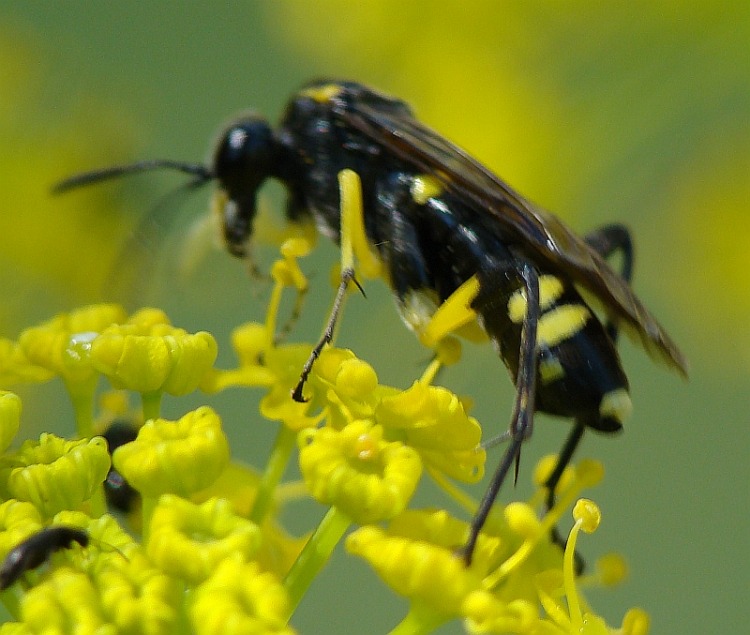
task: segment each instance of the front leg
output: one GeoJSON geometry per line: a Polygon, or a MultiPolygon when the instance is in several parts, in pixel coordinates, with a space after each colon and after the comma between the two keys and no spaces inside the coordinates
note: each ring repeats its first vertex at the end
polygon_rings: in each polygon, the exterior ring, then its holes
{"type": "Polygon", "coordinates": [[[345,169],[338,174],[340,193],[340,215],[341,279],[328,321],[321,337],[311,352],[304,366],[297,384],[292,392],[292,398],[299,403],[307,401],[303,394],[303,388],[315,362],[323,349],[333,339],[337,322],[343,307],[350,282],[354,283],[364,295],[364,291],[355,277],[355,258],[366,277],[377,277],[381,271],[381,263],[379,257],[370,248],[365,231],[360,178],[353,170],[345,169]]]}

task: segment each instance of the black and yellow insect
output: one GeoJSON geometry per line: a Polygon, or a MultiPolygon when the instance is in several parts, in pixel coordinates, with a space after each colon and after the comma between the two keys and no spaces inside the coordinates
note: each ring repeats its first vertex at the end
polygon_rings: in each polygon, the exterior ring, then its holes
{"type": "Polygon", "coordinates": [[[81,528],[63,525],[55,525],[43,529],[35,533],[12,549],[0,566],[0,590],[4,590],[13,584],[25,573],[40,566],[55,552],[70,547],[75,543],[86,548],[89,544],[89,534],[81,528]]]}
{"type": "MultiPolygon", "coordinates": [[[[405,103],[355,82],[313,81],[293,95],[277,128],[258,115],[246,115],[228,126],[218,141],[211,166],[157,160],[91,172],[63,181],[57,189],[66,189],[133,172],[165,167],[195,175],[195,184],[216,181],[215,207],[221,214],[226,247],[236,256],[244,256],[252,234],[257,192],[267,178],[279,180],[288,190],[287,217],[292,223],[313,219],[319,229],[342,246],[342,282],[330,323],[316,353],[330,340],[340,300],[354,276],[354,259],[389,282],[404,321],[429,344],[462,327],[477,322],[495,345],[514,380],[516,391],[506,450],[472,524],[471,533],[463,552],[469,563],[474,544],[509,469],[518,461],[522,442],[531,435],[534,411],[573,418],[574,426],[547,484],[551,504],[555,486],[587,427],[608,434],[619,430],[630,409],[628,382],[615,348],[618,330],[622,329],[649,352],[685,376],[688,364],[678,348],[629,287],[633,255],[629,233],[622,225],[609,225],[581,239],[556,218],[528,201],[468,154],[418,121],[405,103]],[[604,325],[581,296],[579,289],[596,299],[608,318],[604,325]],[[622,252],[622,272],[618,275],[604,260],[615,251],[622,252]]],[[[314,360],[312,356],[293,395],[302,400],[302,384],[314,360]]]]}

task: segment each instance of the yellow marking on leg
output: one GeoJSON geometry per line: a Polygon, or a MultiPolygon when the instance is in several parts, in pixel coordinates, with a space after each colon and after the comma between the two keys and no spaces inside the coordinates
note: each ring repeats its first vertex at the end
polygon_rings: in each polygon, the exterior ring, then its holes
{"type": "Polygon", "coordinates": [[[303,97],[308,97],[319,103],[324,104],[330,101],[339,95],[343,91],[343,87],[334,83],[333,83],[320,86],[307,88],[300,91],[299,95],[303,97]]]}
{"type": "Polygon", "coordinates": [[[420,205],[424,205],[430,198],[434,198],[441,195],[444,191],[444,187],[440,180],[430,175],[420,175],[415,177],[410,188],[410,195],[415,202],[420,205]]]}
{"type": "Polygon", "coordinates": [[[571,337],[580,331],[591,316],[590,311],[585,306],[578,304],[558,306],[541,317],[538,324],[537,339],[537,346],[543,346],[552,347],[571,337]]]}
{"type": "MultiPolygon", "coordinates": [[[[562,294],[564,290],[562,282],[554,275],[547,274],[539,277],[539,286],[540,308],[543,311],[551,307],[562,294]]],[[[527,303],[525,289],[520,289],[511,295],[508,302],[508,315],[512,322],[521,324],[526,314],[527,303]]]]}
{"type": "Polygon", "coordinates": [[[608,417],[622,423],[630,416],[632,409],[632,403],[629,394],[625,388],[620,388],[611,391],[605,394],[601,401],[599,411],[601,417],[608,417]]]}
{"type": "Polygon", "coordinates": [[[471,304],[478,294],[480,287],[478,278],[475,274],[465,282],[455,291],[439,306],[422,332],[418,334],[421,342],[428,347],[433,347],[444,337],[476,320],[477,313],[471,308],[471,304]]]}
{"type": "Polygon", "coordinates": [[[354,270],[355,256],[358,265],[357,270],[364,278],[377,278],[382,276],[383,268],[382,262],[370,245],[365,232],[362,199],[361,182],[357,173],[350,169],[346,169],[339,172],[338,177],[341,203],[340,220],[341,267],[343,271],[354,270]]]}

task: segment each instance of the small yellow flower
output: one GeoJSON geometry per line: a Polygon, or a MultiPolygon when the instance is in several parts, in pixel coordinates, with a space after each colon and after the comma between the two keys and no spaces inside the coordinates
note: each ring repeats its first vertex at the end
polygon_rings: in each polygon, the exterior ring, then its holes
{"type": "Polygon", "coordinates": [[[110,390],[103,393],[99,396],[99,419],[100,417],[99,429],[106,429],[111,422],[118,418],[132,418],[134,415],[130,406],[128,393],[125,391],[110,390]]]}
{"type": "Polygon", "coordinates": [[[319,421],[319,417],[309,415],[314,406],[310,403],[298,403],[290,398],[291,391],[299,379],[300,372],[308,358],[312,347],[306,344],[271,345],[273,338],[266,325],[255,323],[247,323],[235,329],[232,335],[232,344],[240,364],[236,369],[213,369],[204,379],[200,388],[209,393],[218,392],[233,386],[257,387],[269,389],[267,393],[261,400],[260,411],[264,418],[281,422],[292,430],[298,430],[313,426],[319,421]]]}
{"type": "MultiPolygon", "coordinates": [[[[399,594],[447,619],[460,615],[461,605],[469,593],[481,589],[482,575],[475,565],[467,568],[457,550],[464,542],[468,526],[452,519],[444,512],[410,512],[396,519],[388,531],[375,526],[361,527],[348,536],[346,542],[346,550],[363,558],[371,565],[386,584],[399,594]]],[[[480,564],[486,555],[497,547],[497,540],[485,540],[483,536],[474,560],[480,564]]]]}
{"type": "Polygon", "coordinates": [[[7,554],[20,543],[43,527],[43,520],[37,508],[30,503],[11,499],[0,504],[0,559],[4,559],[7,554]]]}
{"type": "Polygon", "coordinates": [[[4,452],[10,445],[18,431],[22,406],[20,398],[15,393],[0,390],[0,452],[4,452]]]}
{"type": "Polygon", "coordinates": [[[99,601],[102,613],[113,626],[112,632],[122,633],[169,634],[174,632],[183,598],[183,590],[178,582],[153,566],[142,552],[138,550],[129,552],[126,557],[108,559],[105,566],[96,567],[92,574],[93,581],[99,592],[99,601]]]}
{"type": "Polygon", "coordinates": [[[377,375],[370,365],[356,357],[352,351],[345,349],[325,348],[314,366],[308,384],[312,396],[311,403],[319,402],[323,406],[327,425],[337,429],[342,429],[354,420],[363,419],[372,419],[377,405],[383,396],[398,393],[396,389],[379,385],[377,375]]]}
{"type": "Polygon", "coordinates": [[[547,629],[539,618],[539,610],[535,604],[524,599],[519,599],[506,603],[487,590],[479,590],[467,595],[460,612],[467,617],[465,621],[466,630],[473,635],[489,633],[536,633],[547,635],[564,635],[561,631],[547,629]]]}
{"type": "Polygon", "coordinates": [[[291,344],[272,348],[268,351],[265,358],[265,366],[274,376],[274,382],[267,394],[260,401],[260,412],[262,416],[270,420],[280,421],[290,429],[296,431],[315,426],[320,420],[319,416],[311,415],[315,407],[315,402],[302,403],[292,400],[290,396],[292,390],[299,380],[301,370],[310,354],[311,348],[308,344],[291,344]]]}
{"type": "Polygon", "coordinates": [[[87,574],[62,565],[51,571],[45,581],[33,587],[23,596],[21,604],[21,618],[32,632],[69,634],[80,633],[116,633],[114,627],[110,626],[100,604],[99,591],[87,574]]]}
{"type": "Polygon", "coordinates": [[[60,314],[40,326],[24,330],[19,337],[19,344],[23,352],[30,362],[46,369],[61,377],[68,383],[85,382],[95,376],[95,371],[91,365],[90,352],[92,341],[109,326],[124,321],[126,317],[124,309],[118,305],[110,304],[101,304],[81,308],[68,314],[60,314]]]}
{"type": "Polygon", "coordinates": [[[234,514],[228,501],[221,499],[211,499],[200,505],[174,496],[166,495],[161,497],[151,519],[150,536],[147,549],[150,558],[158,567],[169,574],[186,580],[192,584],[198,584],[207,578],[222,560],[229,558],[237,558],[244,562],[250,560],[260,547],[261,530],[253,523],[234,514]]]}
{"type": "Polygon", "coordinates": [[[646,612],[638,608],[633,608],[626,612],[620,631],[617,635],[648,635],[650,628],[650,617],[646,612]]]}
{"type": "Polygon", "coordinates": [[[6,338],[0,338],[0,385],[6,386],[21,383],[39,383],[47,381],[55,375],[51,370],[32,364],[26,357],[18,344],[6,338]]]}
{"type": "Polygon", "coordinates": [[[264,357],[269,348],[270,339],[266,327],[262,324],[254,322],[249,322],[234,329],[231,335],[232,346],[239,361],[239,368],[228,370],[212,368],[202,380],[201,389],[208,393],[216,393],[233,386],[249,386],[268,387],[272,386],[275,380],[275,375],[264,365],[264,357]]]}
{"type": "Polygon", "coordinates": [[[80,511],[63,510],[54,516],[50,524],[78,527],[86,531],[90,538],[90,547],[95,548],[102,552],[115,554],[119,558],[128,557],[132,549],[138,545],[131,536],[121,528],[116,519],[107,513],[95,519],[80,511]]]}
{"type": "Polygon", "coordinates": [[[218,349],[215,339],[209,333],[201,332],[190,334],[184,330],[171,326],[162,312],[151,309],[144,309],[134,315],[124,324],[114,324],[102,332],[91,344],[91,357],[94,368],[109,378],[115,388],[124,388],[142,393],[164,392],[175,395],[184,395],[195,390],[216,359],[218,349]]]}
{"type": "Polygon", "coordinates": [[[116,468],[136,490],[144,496],[155,498],[162,494],[169,493],[187,496],[208,486],[219,476],[229,462],[229,446],[218,415],[210,408],[202,407],[185,415],[175,422],[162,419],[150,420],[140,429],[136,440],[118,448],[113,455],[113,462],[116,468]]]}
{"type": "Polygon", "coordinates": [[[596,566],[597,580],[602,586],[609,587],[615,587],[628,577],[628,565],[622,555],[615,553],[610,553],[604,555],[597,559],[596,566]]]}
{"type": "MultiPolygon", "coordinates": [[[[371,365],[355,357],[344,354],[336,371],[334,385],[338,394],[343,398],[358,400],[365,399],[375,391],[378,386],[378,377],[371,365]]],[[[351,353],[349,350],[344,353],[351,353]]]]}
{"type": "Polygon", "coordinates": [[[370,365],[358,359],[349,350],[329,348],[324,350],[317,361],[310,378],[310,384],[314,403],[317,395],[325,414],[327,425],[340,430],[356,419],[370,419],[383,426],[385,439],[401,442],[417,450],[427,468],[466,482],[476,482],[482,478],[486,452],[480,447],[481,427],[475,419],[467,415],[462,401],[448,390],[418,381],[405,391],[378,384],[377,375],[370,365]]]}
{"type": "MultiPolygon", "coordinates": [[[[225,498],[231,503],[233,512],[242,517],[249,517],[258,493],[260,476],[250,467],[232,461],[212,485],[192,497],[193,502],[202,503],[211,498],[225,498]]],[[[307,541],[307,537],[294,537],[287,533],[277,519],[279,514],[269,513],[263,520],[260,526],[262,537],[260,549],[253,558],[260,564],[263,570],[273,572],[280,576],[286,575],[307,541]]],[[[302,488],[302,483],[298,484],[302,488]]]]}
{"type": "Polygon", "coordinates": [[[310,226],[302,228],[306,235],[286,238],[280,246],[281,258],[274,263],[272,270],[272,278],[285,287],[293,287],[299,290],[307,289],[308,284],[307,280],[300,268],[297,259],[308,255],[314,247],[315,237],[309,233],[310,226]]]}
{"type": "Polygon", "coordinates": [[[417,381],[407,390],[383,398],[375,410],[375,420],[383,426],[389,436],[396,435],[420,453],[426,465],[453,478],[466,482],[476,482],[483,477],[486,452],[480,447],[481,428],[476,419],[467,415],[461,400],[447,389],[424,384],[417,381]]]}
{"type": "Polygon", "coordinates": [[[216,568],[211,576],[195,589],[190,607],[190,619],[197,635],[242,635],[254,633],[293,635],[294,631],[286,624],[289,608],[285,590],[272,574],[261,572],[256,563],[245,563],[232,559],[225,559],[216,568]]]}
{"type": "Polygon", "coordinates": [[[383,441],[382,428],[367,421],[355,421],[339,432],[331,428],[302,430],[297,440],[300,448],[300,469],[310,492],[321,503],[334,506],[359,523],[368,523],[391,518],[403,511],[411,498],[421,475],[422,468],[419,456],[414,450],[400,443],[383,441]]]}
{"type": "Polygon", "coordinates": [[[106,515],[93,519],[80,512],[64,511],[56,515],[52,523],[83,528],[91,539],[85,551],[71,552],[66,550],[65,555],[71,569],[85,573],[91,580],[97,592],[97,607],[90,607],[104,622],[120,629],[112,632],[143,633],[171,633],[177,618],[182,589],[178,582],[154,567],[138,544],[123,530],[112,516],[106,515]]]}
{"type": "Polygon", "coordinates": [[[110,460],[105,440],[99,437],[74,441],[69,441],[44,432],[38,442],[26,441],[17,452],[5,456],[5,467],[0,468],[0,487],[8,497],[30,502],[36,506],[44,516],[49,517],[64,509],[76,509],[84,502],[90,499],[101,485],[110,467],[110,460]]]}
{"type": "MultiPolygon", "coordinates": [[[[465,544],[469,531],[469,525],[465,522],[452,517],[446,510],[407,510],[392,520],[388,528],[388,535],[411,540],[426,542],[449,551],[458,557],[460,550],[465,544]]],[[[502,546],[501,539],[481,533],[478,539],[471,567],[478,574],[484,575],[490,567],[492,562],[496,560],[502,546]]]]}

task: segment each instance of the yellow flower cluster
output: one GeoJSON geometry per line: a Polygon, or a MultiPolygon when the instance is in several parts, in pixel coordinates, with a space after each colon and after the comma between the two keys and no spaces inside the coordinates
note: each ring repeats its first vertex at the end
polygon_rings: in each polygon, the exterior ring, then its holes
{"type": "MultiPolygon", "coordinates": [[[[483,476],[485,459],[480,427],[456,395],[430,383],[438,364],[455,362],[460,353],[453,343],[441,343],[437,361],[406,390],[380,384],[374,368],[349,351],[330,347],[322,351],[305,386],[306,403],[297,403],[289,397],[312,346],[277,342],[277,313],[282,291],[290,287],[303,294],[307,284],[296,261],[310,249],[307,241],[288,239],[271,273],[275,283],[265,323],[240,325],[231,338],[239,364],[230,370],[213,367],[218,347],[212,335],[175,328],[161,311],[145,308],[130,316],[114,304],[86,307],[24,331],[16,341],[0,341],[0,375],[6,384],[62,378],[74,406],[79,435],[71,441],[48,433],[4,453],[0,463],[0,571],[0,599],[16,621],[0,626],[0,635],[11,633],[288,633],[295,608],[348,530],[345,549],[367,561],[387,585],[410,601],[410,611],[394,633],[424,633],[452,619],[461,619],[470,633],[646,633],[649,621],[641,611],[629,611],[621,629],[609,629],[583,600],[573,560],[578,532],[595,530],[599,511],[591,502],[578,503],[565,553],[552,541],[550,532],[583,491],[602,479],[601,465],[584,461],[563,476],[556,506],[540,520],[535,512],[551,462],[538,468],[539,491],[531,503],[513,503],[492,518],[478,540],[472,566],[466,566],[458,553],[468,534],[468,525],[442,510],[413,508],[412,499],[424,472],[469,508],[475,504],[453,482],[475,483],[483,476]],[[260,415],[281,424],[266,465],[259,473],[231,460],[229,443],[216,410],[204,405],[173,421],[160,418],[161,394],[183,395],[198,389],[209,394],[234,386],[263,389],[260,415]],[[111,447],[96,435],[96,395],[103,377],[112,388],[140,394],[143,412],[131,415],[135,439],[111,447]],[[322,521],[304,538],[289,537],[277,519],[282,502],[307,495],[328,509],[322,521]],[[132,486],[140,502],[118,520],[107,506],[103,487],[132,486]],[[303,484],[284,484],[281,477],[297,448],[303,484]]],[[[7,449],[18,433],[22,404],[13,392],[0,392],[0,440],[7,449]]],[[[619,558],[609,558],[598,577],[600,583],[613,584],[625,573],[619,558]]],[[[123,404],[110,396],[101,401],[119,417],[129,416],[123,404]]]]}

